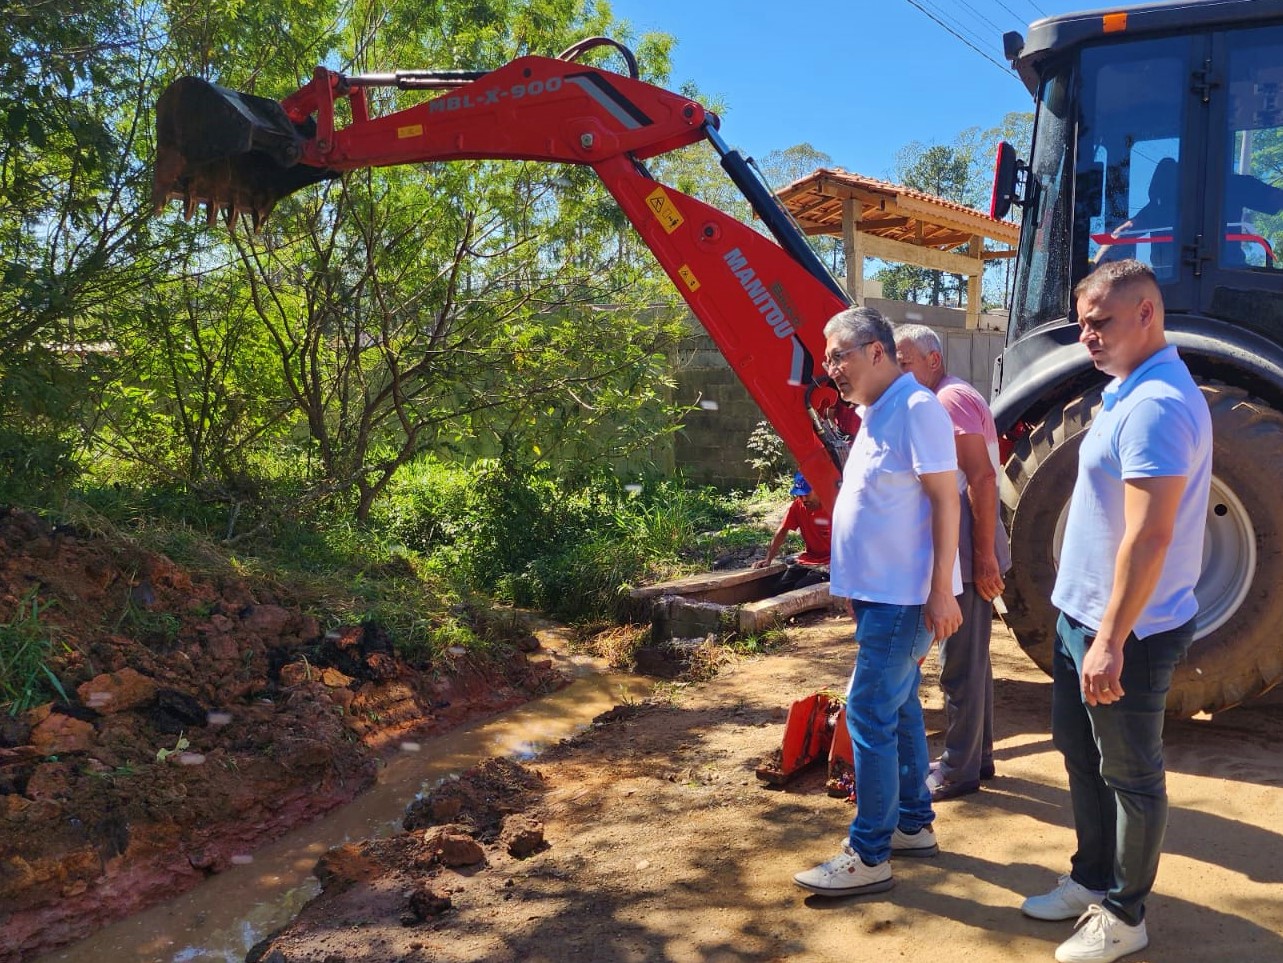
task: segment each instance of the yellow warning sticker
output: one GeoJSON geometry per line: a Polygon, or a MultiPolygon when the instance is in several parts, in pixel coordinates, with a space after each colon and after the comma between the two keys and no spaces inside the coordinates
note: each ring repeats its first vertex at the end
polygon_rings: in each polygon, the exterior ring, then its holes
{"type": "Polygon", "coordinates": [[[423,134],[423,126],[420,124],[416,124],[397,128],[397,135],[398,139],[405,139],[415,137],[421,137],[423,134]]]}
{"type": "Polygon", "coordinates": [[[666,233],[672,234],[684,223],[684,219],[662,187],[657,187],[646,199],[647,204],[666,233]]]}
{"type": "Polygon", "coordinates": [[[696,291],[701,287],[700,283],[688,265],[682,264],[678,269],[678,273],[690,291],[696,291]]]}

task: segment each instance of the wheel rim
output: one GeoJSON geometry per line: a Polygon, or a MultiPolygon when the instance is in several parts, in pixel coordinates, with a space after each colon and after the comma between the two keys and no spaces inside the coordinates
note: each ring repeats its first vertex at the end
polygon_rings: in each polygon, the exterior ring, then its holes
{"type": "MultiPolygon", "coordinates": [[[[1194,589],[1200,609],[1195,619],[1195,641],[1211,634],[1228,622],[1246,598],[1255,575],[1257,560],[1255,531],[1248,512],[1230,488],[1212,476],[1200,577],[1194,589]]],[[[1057,572],[1069,513],[1069,502],[1067,499],[1058,516],[1053,535],[1053,559],[1057,572]]]]}
{"type": "Polygon", "coordinates": [[[1211,486],[1201,572],[1195,591],[1199,604],[1195,635],[1196,640],[1212,633],[1228,622],[1246,598],[1255,575],[1257,562],[1255,529],[1246,508],[1229,487],[1213,476],[1211,486]]]}

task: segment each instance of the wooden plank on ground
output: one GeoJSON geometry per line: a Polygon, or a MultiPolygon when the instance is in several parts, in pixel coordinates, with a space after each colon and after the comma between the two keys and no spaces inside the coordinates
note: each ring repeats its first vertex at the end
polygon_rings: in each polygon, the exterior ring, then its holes
{"type": "Polygon", "coordinates": [[[827,582],[808,586],[755,602],[745,603],[739,608],[739,630],[746,634],[756,634],[772,627],[795,615],[808,611],[829,607],[833,602],[827,582]]]}
{"type": "Polygon", "coordinates": [[[716,589],[729,587],[774,576],[785,570],[786,566],[784,562],[773,562],[770,566],[716,572],[700,573],[675,580],[634,588],[629,593],[631,599],[641,601],[668,595],[691,595],[716,589]]]}

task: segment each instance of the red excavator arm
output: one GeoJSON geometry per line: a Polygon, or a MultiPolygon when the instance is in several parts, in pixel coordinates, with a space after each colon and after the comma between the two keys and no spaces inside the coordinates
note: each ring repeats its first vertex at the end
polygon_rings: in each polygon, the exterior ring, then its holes
{"type": "Polygon", "coordinates": [[[348,77],[318,66],[311,81],[279,102],[229,91],[192,77],[177,81],[164,92],[157,109],[158,148],[153,199],[158,209],[170,198],[179,197],[188,216],[205,203],[211,224],[222,211],[232,223],[240,213],[252,216],[256,228],[281,197],[308,184],[366,167],[465,159],[519,159],[588,165],[597,173],[795,457],[802,471],[830,510],[836,497],[844,439],[836,425],[837,397],[821,367],[824,322],[850,303],[770,192],[738,153],[728,150],[717,133],[717,119],[696,102],[636,79],[574,62],[573,57],[604,40],[594,38],[554,58],[525,56],[491,72],[413,71],[348,77]],[[724,167],[775,237],[774,241],[732,217],[652,179],[641,161],[704,139],[718,149],[724,167]],[[379,117],[371,117],[365,91],[373,86],[447,90],[434,99],[379,117]],[[339,127],[335,107],[346,99],[350,121],[339,127]]]}

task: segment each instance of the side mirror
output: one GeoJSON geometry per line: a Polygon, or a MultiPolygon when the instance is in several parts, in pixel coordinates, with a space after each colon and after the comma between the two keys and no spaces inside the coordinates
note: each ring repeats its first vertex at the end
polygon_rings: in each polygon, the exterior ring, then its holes
{"type": "Polygon", "coordinates": [[[1025,43],[1024,37],[1018,32],[1014,31],[1004,33],[1002,38],[1005,58],[1010,62],[1014,64],[1022,54],[1025,43]]]}
{"type": "Polygon", "coordinates": [[[1024,189],[1027,178],[1028,165],[1019,159],[1012,145],[1004,141],[999,144],[996,157],[991,198],[990,217],[996,220],[1005,218],[1013,205],[1024,207],[1025,203],[1024,189]]]}

